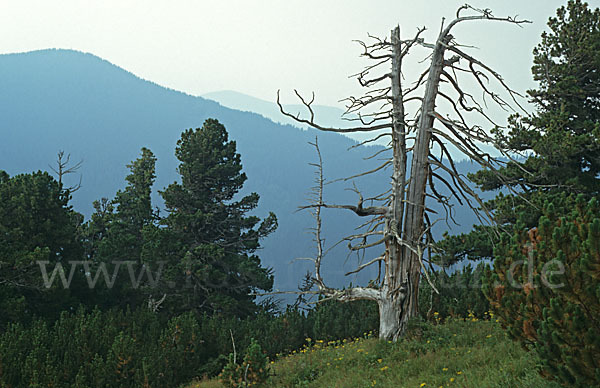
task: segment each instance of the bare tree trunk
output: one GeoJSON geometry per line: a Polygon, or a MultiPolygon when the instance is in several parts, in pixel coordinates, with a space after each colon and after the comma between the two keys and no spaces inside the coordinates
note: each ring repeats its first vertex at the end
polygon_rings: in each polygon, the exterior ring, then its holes
{"type": "MultiPolygon", "coordinates": [[[[404,230],[402,234],[403,239],[418,247],[422,242],[425,230],[424,218],[426,191],[426,184],[428,180],[429,168],[429,158],[431,146],[431,132],[434,122],[435,103],[443,67],[445,47],[451,37],[441,35],[433,51],[430,68],[417,129],[417,136],[414,147],[410,176],[411,180],[408,187],[406,201],[406,216],[404,222],[404,230]]],[[[406,329],[406,325],[410,319],[418,315],[418,299],[422,257],[418,257],[421,252],[416,252],[408,246],[404,244],[402,251],[401,275],[406,277],[407,293],[403,302],[397,329],[401,336],[406,329]]]]}
{"type": "Polygon", "coordinates": [[[381,339],[395,341],[403,335],[406,329],[406,321],[402,321],[403,310],[402,309],[402,300],[399,298],[383,298],[378,301],[379,313],[379,338],[381,339]]]}
{"type": "Polygon", "coordinates": [[[414,248],[420,245],[425,231],[424,220],[426,186],[429,170],[428,162],[430,151],[431,135],[434,119],[435,101],[443,67],[445,46],[451,39],[447,36],[441,36],[434,49],[417,129],[417,136],[413,150],[413,155],[409,186],[405,197],[405,180],[407,167],[406,148],[406,128],[404,124],[404,110],[401,83],[401,43],[399,27],[395,27],[391,34],[392,54],[392,70],[391,74],[393,107],[392,116],[392,139],[394,172],[392,179],[393,194],[392,199],[392,218],[386,222],[386,231],[391,240],[387,243],[386,276],[383,291],[383,300],[379,302],[380,324],[380,339],[395,340],[404,334],[409,320],[418,315],[418,299],[421,265],[420,251],[414,248]],[[396,229],[403,224],[404,228],[401,235],[402,239],[397,238],[400,232],[396,229]]]}
{"type": "Polygon", "coordinates": [[[387,238],[385,263],[386,268],[382,292],[382,298],[378,301],[380,321],[379,335],[381,339],[395,340],[404,334],[405,327],[400,323],[407,319],[405,298],[411,299],[412,293],[407,288],[408,281],[406,269],[404,265],[409,257],[404,257],[405,252],[403,248],[395,239],[398,232],[398,225],[403,225],[406,171],[407,167],[406,134],[405,116],[401,80],[401,69],[402,63],[400,29],[398,25],[392,32],[391,36],[392,54],[392,70],[390,75],[392,88],[392,136],[393,162],[391,216],[386,218],[384,234],[387,238]]]}

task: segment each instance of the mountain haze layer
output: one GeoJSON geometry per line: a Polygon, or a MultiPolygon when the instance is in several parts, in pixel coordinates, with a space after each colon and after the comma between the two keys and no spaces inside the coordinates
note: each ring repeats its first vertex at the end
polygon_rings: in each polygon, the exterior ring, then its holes
{"type": "MultiPolygon", "coordinates": [[[[138,156],[141,147],[149,147],[158,157],[154,199],[156,206],[163,206],[157,191],[177,179],[177,161],[174,156],[175,145],[183,129],[200,127],[206,118],[216,118],[226,126],[231,138],[236,141],[248,179],[243,192],[257,192],[262,196],[257,214],[263,216],[272,211],[277,214],[280,226],[277,231],[263,242],[264,249],[259,253],[265,265],[274,268],[276,289],[295,290],[305,271],[312,267],[309,262],[294,259],[314,256],[315,249],[310,229],[315,224],[307,211],[297,212],[297,207],[307,203],[308,194],[314,183],[314,168],[307,164],[316,160],[315,149],[309,144],[318,134],[327,180],[353,175],[377,166],[381,160],[363,160],[381,149],[377,146],[346,150],[357,143],[344,136],[276,123],[258,114],[231,109],[207,99],[168,89],[142,79],[96,56],[68,50],[43,50],[29,53],[0,55],[0,168],[11,175],[47,169],[54,164],[58,150],[65,150],[74,162],[83,160],[81,189],[73,194],[73,207],[88,217],[92,211],[92,201],[102,197],[113,198],[117,190],[125,187],[126,165],[138,156]]],[[[348,257],[343,243],[328,254],[324,272],[334,285],[346,285],[350,282],[364,282],[372,274],[367,271],[359,277],[341,276],[356,265],[357,257],[348,257]]],[[[346,212],[326,209],[324,228],[327,245],[332,245],[364,221],[346,212]]],[[[389,170],[358,180],[358,186],[367,197],[386,191],[389,184],[389,170]]],[[[356,195],[347,189],[353,186],[349,181],[326,185],[325,199],[333,203],[356,203],[356,195]]],[[[470,227],[474,219],[467,214],[459,214],[459,222],[465,227],[470,227]]],[[[78,177],[70,176],[67,184],[77,184],[78,177]]],[[[472,165],[461,163],[462,170],[473,170],[472,165]]]]}

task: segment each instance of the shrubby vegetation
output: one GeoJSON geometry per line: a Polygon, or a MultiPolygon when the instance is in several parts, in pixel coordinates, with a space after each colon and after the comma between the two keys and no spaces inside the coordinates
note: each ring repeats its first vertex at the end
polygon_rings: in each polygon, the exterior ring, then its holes
{"type": "MultiPolygon", "coordinates": [[[[244,318],[220,314],[198,314],[190,312],[169,319],[166,315],[153,312],[144,307],[133,311],[110,310],[102,311],[97,308],[87,312],[83,307],[73,313],[63,312],[54,324],[40,318],[29,324],[11,323],[0,337],[0,386],[15,387],[26,385],[65,387],[138,387],[143,386],[172,387],[189,381],[193,378],[218,374],[229,360],[225,355],[233,352],[232,335],[236,346],[239,364],[250,350],[250,357],[257,358],[257,347],[272,360],[295,351],[316,341],[333,341],[345,338],[363,337],[367,333],[374,333],[378,326],[377,305],[369,300],[344,303],[325,301],[308,310],[291,308],[279,313],[264,309],[244,318]]],[[[477,305],[462,301],[460,305],[452,305],[431,317],[434,322],[450,316],[468,316],[470,311],[477,311],[477,305]]],[[[449,278],[460,284],[470,284],[473,274],[469,267],[449,278]]],[[[477,288],[460,288],[459,292],[469,300],[478,300],[481,290],[477,288]]],[[[426,312],[430,307],[425,304],[420,309],[426,312]]],[[[237,373],[234,367],[230,375],[237,373]]],[[[480,317],[487,317],[483,311],[480,317]]]]}
{"type": "Polygon", "coordinates": [[[251,342],[246,350],[243,361],[238,364],[235,353],[231,354],[228,362],[219,376],[219,378],[227,388],[232,388],[254,386],[259,387],[264,386],[269,377],[270,373],[268,365],[268,359],[257,342],[251,338],[251,342]]]}
{"type": "Polygon", "coordinates": [[[440,293],[439,295],[433,292],[428,282],[421,281],[420,302],[419,308],[422,318],[428,320],[432,319],[437,320],[452,317],[456,318],[467,317],[471,314],[482,319],[490,309],[490,304],[482,292],[485,264],[480,262],[474,269],[470,264],[449,274],[442,269],[437,272],[433,272],[430,276],[433,280],[440,293]]]}
{"type": "Polygon", "coordinates": [[[190,312],[168,319],[145,308],[132,311],[111,310],[104,312],[98,309],[88,312],[81,308],[75,313],[63,312],[57,321],[50,324],[40,318],[29,325],[12,322],[0,336],[0,386],[7,387],[33,386],[78,387],[172,387],[203,375],[214,376],[221,370],[227,361],[226,355],[232,352],[232,335],[238,350],[239,361],[246,357],[246,348],[250,351],[249,357],[256,357],[256,346],[260,346],[267,356],[274,358],[281,353],[288,353],[306,344],[307,338],[337,338],[339,327],[350,337],[359,335],[376,327],[376,316],[371,309],[370,320],[361,317],[367,310],[364,305],[343,309],[339,304],[327,303],[306,314],[292,309],[277,315],[263,311],[244,319],[231,316],[207,315],[198,316],[190,312]],[[324,326],[324,319],[335,323],[324,326]]]}
{"type": "MultiPolygon", "coordinates": [[[[511,388],[515,387],[530,388],[557,388],[558,384],[546,381],[534,370],[538,359],[525,351],[516,343],[507,338],[495,320],[459,319],[449,318],[442,324],[418,321],[412,322],[405,337],[396,343],[378,340],[373,333],[365,333],[359,337],[330,341],[315,339],[290,355],[269,363],[270,377],[264,385],[270,387],[324,387],[333,386],[341,388],[372,387],[395,388],[476,386],[480,388],[511,388]]],[[[226,386],[216,379],[198,381],[188,385],[187,388],[222,388],[226,386]]]]}
{"type": "Polygon", "coordinates": [[[580,195],[576,200],[572,197],[563,197],[561,201],[548,202],[536,229],[521,228],[512,238],[505,237],[497,249],[494,271],[486,288],[487,294],[501,322],[512,338],[520,342],[525,348],[535,350],[542,360],[542,370],[546,377],[563,382],[566,387],[584,387],[597,386],[600,382],[600,368],[596,365],[600,351],[600,339],[598,327],[600,327],[600,208],[596,198],[588,202],[580,195]],[[558,211],[562,207],[572,207],[571,211],[558,211]]]}

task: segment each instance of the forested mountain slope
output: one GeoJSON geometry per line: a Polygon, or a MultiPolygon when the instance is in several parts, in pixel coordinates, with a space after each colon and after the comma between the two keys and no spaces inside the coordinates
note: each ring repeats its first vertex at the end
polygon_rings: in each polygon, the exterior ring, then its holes
{"type": "MultiPolygon", "coordinates": [[[[275,288],[282,290],[295,290],[304,272],[312,266],[306,261],[289,262],[298,257],[313,257],[315,249],[309,229],[314,225],[307,211],[296,212],[298,206],[306,204],[310,189],[314,184],[314,168],[307,164],[316,160],[315,150],[309,143],[318,134],[327,178],[331,180],[356,174],[381,164],[381,160],[362,160],[380,149],[376,147],[363,147],[347,151],[356,141],[340,135],[301,129],[276,123],[258,114],[229,109],[213,101],[168,89],[142,79],[96,56],[68,50],[45,50],[28,53],[0,55],[0,168],[11,175],[38,170],[47,170],[55,162],[57,150],[65,150],[74,162],[84,160],[81,168],[82,188],[74,193],[72,203],[75,209],[88,217],[92,211],[92,201],[104,197],[112,198],[118,189],[122,188],[127,171],[126,164],[137,157],[141,147],[149,147],[158,157],[155,190],[155,206],[162,206],[158,192],[176,179],[175,144],[183,129],[200,127],[206,118],[216,118],[226,126],[231,138],[235,140],[248,178],[243,192],[256,191],[261,197],[258,213],[263,216],[273,210],[279,218],[279,229],[265,241],[260,255],[265,265],[275,269],[275,288]]],[[[334,285],[342,285],[367,279],[369,274],[361,275],[362,279],[341,276],[355,265],[357,258],[348,258],[344,243],[328,254],[324,271],[334,285]]],[[[363,221],[352,214],[326,209],[324,213],[326,245],[332,245],[363,221]]],[[[347,189],[353,186],[350,181],[326,185],[325,198],[330,203],[356,203],[356,195],[347,189]]],[[[389,179],[388,170],[362,179],[356,183],[367,197],[387,190],[389,179]]],[[[453,233],[470,228],[474,220],[468,211],[459,210],[456,216],[462,227],[455,227],[453,233]]],[[[468,161],[458,165],[465,173],[475,168],[468,161]]],[[[79,177],[69,176],[66,184],[76,184],[79,177]]],[[[440,225],[435,233],[440,233],[448,227],[440,225]]]]}

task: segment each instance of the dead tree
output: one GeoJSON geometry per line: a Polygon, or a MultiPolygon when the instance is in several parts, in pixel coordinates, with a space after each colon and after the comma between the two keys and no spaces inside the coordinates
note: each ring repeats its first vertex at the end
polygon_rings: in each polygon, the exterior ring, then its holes
{"type": "Polygon", "coordinates": [[[71,154],[65,155],[64,151],[60,150],[57,154],[56,168],[50,165],[49,166],[53,172],[57,175],[58,182],[64,190],[73,193],[81,188],[81,176],[80,174],[79,182],[75,185],[67,187],[63,187],[63,177],[69,174],[73,174],[77,172],[83,164],[83,160],[80,161],[69,167],[71,154]]]}
{"type": "Polygon", "coordinates": [[[500,75],[486,64],[468,53],[454,39],[450,32],[457,24],[476,20],[508,22],[518,25],[527,21],[509,17],[495,18],[489,9],[478,9],[466,5],[459,8],[455,19],[442,28],[435,42],[427,43],[421,36],[426,28],[419,29],[412,39],[402,40],[399,27],[393,29],[389,40],[373,38],[373,43],[359,42],[364,50],[362,55],[376,62],[355,76],[368,91],[361,98],[349,97],[346,114],[359,125],[348,128],[327,128],[316,124],[312,106],[314,95],[310,101],[295,93],[307,109],[310,117],[304,118],[285,111],[277,94],[277,102],[282,114],[320,130],[342,133],[377,131],[375,137],[360,144],[365,144],[388,135],[392,156],[379,167],[360,175],[371,173],[391,167],[391,189],[385,194],[371,199],[372,205],[366,207],[361,193],[357,205],[335,205],[324,202],[322,164],[318,163],[317,195],[310,206],[318,223],[315,231],[317,246],[314,279],[319,292],[327,299],[350,301],[361,299],[375,300],[378,304],[380,320],[379,335],[381,339],[396,341],[404,333],[409,319],[418,314],[418,294],[422,271],[426,275],[424,253],[435,248],[431,230],[435,222],[453,217],[450,199],[471,207],[481,219],[490,216],[481,200],[455,166],[450,149],[486,167],[494,170],[506,160],[484,152],[482,144],[493,144],[504,157],[511,158],[493,134],[472,123],[474,114],[490,122],[495,129],[499,127],[488,115],[486,105],[488,100],[506,110],[520,107],[517,99],[520,95],[508,87],[500,75]],[[321,274],[321,264],[324,256],[321,235],[321,208],[338,208],[350,210],[360,217],[371,217],[359,234],[347,237],[351,251],[381,245],[384,254],[360,265],[352,274],[374,264],[383,264],[383,276],[378,283],[341,290],[327,286],[321,274]],[[428,66],[412,84],[405,87],[402,70],[403,59],[416,48],[428,51],[428,66]],[[464,77],[473,77],[482,97],[477,97],[463,89],[464,77]],[[435,213],[426,206],[426,199],[440,202],[446,214],[434,220],[435,213]],[[436,185],[445,186],[452,195],[448,197],[440,194],[436,185]],[[442,114],[438,105],[445,106],[450,113],[442,114]],[[384,67],[383,74],[371,75],[384,67]]]}

